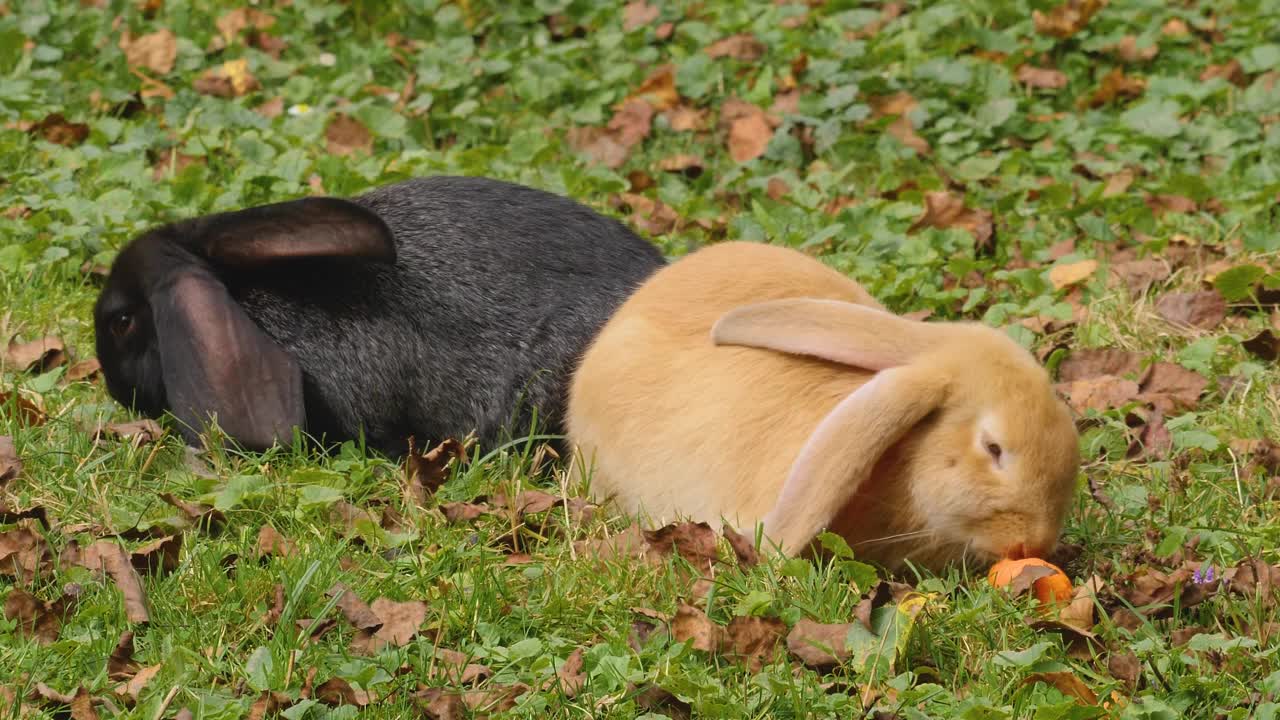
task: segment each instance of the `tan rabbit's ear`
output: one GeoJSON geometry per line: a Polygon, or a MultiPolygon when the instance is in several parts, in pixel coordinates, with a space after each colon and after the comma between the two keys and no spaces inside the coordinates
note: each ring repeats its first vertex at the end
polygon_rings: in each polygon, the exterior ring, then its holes
{"type": "Polygon", "coordinates": [[[710,332],[715,345],[736,345],[770,349],[795,354],[807,355],[875,371],[904,364],[912,357],[938,343],[938,327],[906,319],[885,311],[844,301],[809,298],[791,298],[762,302],[738,307],[721,316],[710,332]]]}
{"type": "Polygon", "coordinates": [[[877,373],[874,378],[844,399],[822,420],[807,440],[792,465],[775,505],[763,519],[764,533],[789,554],[799,551],[830,523],[838,511],[852,499],[884,453],[943,401],[948,380],[927,366],[905,365],[877,373]]]}

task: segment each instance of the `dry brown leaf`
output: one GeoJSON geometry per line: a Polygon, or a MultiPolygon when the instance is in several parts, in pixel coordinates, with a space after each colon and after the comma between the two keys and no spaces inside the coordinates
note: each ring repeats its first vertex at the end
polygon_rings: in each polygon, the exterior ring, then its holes
{"type": "Polygon", "coordinates": [[[1133,297],[1143,294],[1153,285],[1168,279],[1173,271],[1167,263],[1155,258],[1124,261],[1109,266],[1109,275],[1122,281],[1133,297]]]}
{"type": "Polygon", "coordinates": [[[686,603],[681,602],[675,616],[671,622],[671,629],[675,640],[679,642],[690,641],[690,647],[707,652],[715,652],[720,648],[723,641],[723,628],[711,621],[703,611],[686,603]]]}
{"type": "Polygon", "coordinates": [[[303,618],[295,621],[295,625],[300,629],[306,632],[308,636],[311,640],[316,640],[332,629],[338,624],[335,618],[328,618],[322,621],[316,621],[315,619],[303,618]]]}
{"type": "Polygon", "coordinates": [[[703,160],[698,156],[690,154],[677,154],[663,159],[658,162],[658,169],[667,172],[679,172],[690,178],[696,178],[702,174],[704,167],[703,160]]]}
{"type": "Polygon", "coordinates": [[[1140,384],[1140,400],[1151,404],[1162,412],[1171,413],[1194,408],[1198,403],[1200,397],[1210,382],[1203,375],[1172,363],[1158,362],[1148,368],[1140,384]]]}
{"type": "Polygon", "coordinates": [[[1119,42],[1109,48],[1114,53],[1124,61],[1130,63],[1146,62],[1152,60],[1159,53],[1159,47],[1156,43],[1145,47],[1138,47],[1136,35],[1125,35],[1119,42]]]}
{"type": "Polygon", "coordinates": [[[1124,405],[1136,399],[1139,394],[1139,384],[1133,380],[1106,375],[1060,383],[1055,387],[1064,395],[1069,406],[1079,414],[1091,409],[1101,412],[1124,405]]]}
{"type": "Polygon", "coordinates": [[[206,70],[194,83],[194,88],[198,93],[225,98],[241,97],[255,90],[259,89],[260,85],[248,68],[248,61],[245,57],[227,61],[218,66],[206,70]]]}
{"type": "Polygon", "coordinates": [[[977,248],[984,248],[989,245],[993,234],[992,215],[987,211],[970,209],[965,206],[963,197],[959,197],[947,191],[935,191],[925,193],[925,208],[923,214],[908,228],[908,233],[914,233],[926,227],[934,227],[942,229],[957,227],[967,231],[974,237],[977,248]]]}
{"type": "Polygon", "coordinates": [[[1058,367],[1059,378],[1064,382],[1110,375],[1136,377],[1143,369],[1144,356],[1139,353],[1112,348],[1075,349],[1058,367]]]}
{"type": "Polygon", "coordinates": [[[711,58],[729,57],[739,61],[752,62],[760,59],[765,54],[767,47],[753,35],[748,33],[741,33],[726,37],[713,43],[705,48],[704,52],[711,58]]]}
{"type": "Polygon", "coordinates": [[[441,504],[440,508],[449,523],[458,523],[473,520],[490,511],[489,505],[483,503],[452,502],[441,504]]]}
{"type": "Polygon", "coordinates": [[[1086,705],[1096,705],[1098,700],[1096,694],[1085,685],[1083,681],[1071,671],[1046,672],[1032,673],[1023,680],[1024,685],[1042,682],[1053,686],[1065,695],[1069,696],[1086,705]]]}
{"type": "Polygon", "coordinates": [[[1162,27],[1160,32],[1167,37],[1184,37],[1190,34],[1190,29],[1185,21],[1180,18],[1170,18],[1162,27]]]}
{"type": "Polygon", "coordinates": [[[99,540],[83,550],[77,562],[88,569],[105,573],[113,580],[122,593],[126,616],[130,623],[146,623],[150,621],[141,579],[131,562],[130,554],[123,546],[110,540],[99,540]]]}
{"type": "Polygon", "coordinates": [[[340,156],[349,156],[357,153],[372,154],[373,138],[369,131],[360,121],[349,115],[342,113],[335,113],[325,130],[326,148],[331,155],[340,156]]]}
{"type": "Polygon", "coordinates": [[[708,111],[681,103],[663,112],[672,131],[681,132],[696,131],[705,129],[707,124],[708,111]]]}
{"type": "Polygon", "coordinates": [[[338,597],[336,605],[343,615],[356,630],[375,631],[383,625],[383,620],[347,586],[342,583],[337,583],[325,592],[328,597],[338,597]]]}
{"type": "Polygon", "coordinates": [[[43,601],[20,588],[13,588],[4,601],[4,617],[8,620],[16,622],[18,636],[32,638],[42,645],[50,645],[58,639],[63,619],[71,612],[75,605],[76,597],[67,594],[53,601],[43,601]]]}
{"type": "Polygon", "coordinates": [[[766,195],[775,201],[780,200],[788,195],[791,189],[788,183],[780,177],[770,177],[766,185],[766,195]]]}
{"type": "MultiPolygon", "coordinates": [[[[189,502],[181,499],[171,493],[161,493],[160,498],[166,503],[180,510],[187,519],[197,526],[203,526],[212,531],[219,529],[226,524],[226,517],[222,512],[209,505],[189,502]]],[[[270,546],[266,553],[275,554],[270,546]]],[[[262,530],[258,535],[261,539],[262,530]]]]}
{"type": "Polygon", "coordinates": [[[667,556],[675,552],[700,570],[710,569],[719,559],[715,533],[707,522],[684,522],[665,526],[656,530],[644,530],[643,534],[651,550],[663,556],[667,556]]]}
{"type": "Polygon", "coordinates": [[[731,125],[727,142],[731,158],[738,163],[745,163],[760,157],[766,151],[773,134],[773,130],[766,120],[762,109],[758,114],[739,118],[734,120],[731,125]]]}
{"type": "Polygon", "coordinates": [[[1160,317],[1173,324],[1192,327],[1203,330],[1212,330],[1221,324],[1226,317],[1227,305],[1222,295],[1216,290],[1166,293],[1157,300],[1155,310],[1160,317]]]}
{"type": "Polygon", "coordinates": [[[130,560],[135,570],[152,574],[161,574],[171,572],[178,567],[183,535],[172,535],[159,538],[138,548],[131,553],[130,560]]]}
{"type": "Polygon", "coordinates": [[[43,537],[24,527],[16,529],[0,533],[0,576],[6,575],[14,578],[24,584],[29,584],[39,577],[52,573],[52,552],[43,537]]]}
{"type": "Polygon", "coordinates": [[[135,69],[145,69],[163,77],[173,71],[177,54],[177,39],[173,32],[167,29],[160,30],[134,38],[127,32],[122,35],[119,41],[119,47],[125,54],[128,65],[135,69]]]}
{"type": "Polygon", "coordinates": [[[443,648],[437,648],[435,652],[436,662],[429,676],[433,678],[442,678],[453,685],[473,685],[488,679],[493,675],[493,671],[486,665],[470,663],[467,654],[443,648]]]}
{"type": "Polygon", "coordinates": [[[259,557],[273,556],[285,558],[293,555],[296,551],[295,545],[270,525],[265,525],[259,530],[257,541],[257,552],[259,557]]]}
{"type": "Polygon", "coordinates": [[[1172,449],[1172,437],[1164,422],[1164,414],[1159,410],[1152,410],[1139,429],[1136,437],[1128,449],[1127,456],[1131,458],[1148,459],[1161,459],[1167,457],[1172,449]]]}
{"type": "Polygon", "coordinates": [[[107,662],[107,675],[110,680],[123,680],[136,674],[140,667],[133,657],[135,651],[133,631],[125,631],[121,635],[107,662]]]}
{"type": "Polygon", "coordinates": [[[414,439],[410,438],[405,468],[407,480],[406,494],[412,501],[421,506],[448,480],[450,466],[456,459],[460,462],[464,452],[463,444],[454,438],[446,439],[427,452],[419,454],[416,449],[414,439]]]}
{"type": "Polygon", "coordinates": [[[745,568],[751,568],[759,563],[759,556],[752,538],[742,534],[726,525],[723,529],[723,535],[729,543],[737,558],[739,565],[745,568]]]}
{"type": "Polygon", "coordinates": [[[134,421],[119,423],[110,423],[99,428],[95,433],[95,441],[99,441],[105,438],[128,440],[135,448],[158,441],[164,434],[163,428],[155,421],[151,419],[142,419],[134,421]]]}
{"type": "Polygon", "coordinates": [[[802,618],[792,628],[787,637],[787,650],[810,668],[819,669],[832,667],[849,658],[850,654],[846,648],[847,637],[852,625],[848,623],[840,624],[825,624],[802,618]]]}
{"type": "Polygon", "coordinates": [[[623,26],[624,32],[630,32],[641,27],[648,25],[658,18],[660,10],[657,6],[651,5],[644,0],[632,0],[623,7],[623,26]]]}
{"type": "Polygon", "coordinates": [[[628,149],[620,144],[612,135],[603,128],[595,127],[575,127],[568,130],[566,140],[571,149],[595,163],[611,169],[616,169],[625,164],[629,154],[628,149]]]}
{"type": "Polygon", "coordinates": [[[264,102],[255,107],[254,111],[260,115],[268,119],[273,119],[283,114],[284,110],[284,99],[281,97],[275,97],[264,102]]]}
{"type": "Polygon", "coordinates": [[[17,453],[11,436],[0,436],[0,489],[21,475],[23,470],[23,464],[17,453]]]}
{"type": "Polygon", "coordinates": [[[239,7],[224,14],[215,21],[215,25],[223,42],[223,47],[230,45],[246,29],[261,31],[271,28],[275,23],[275,18],[269,14],[251,7],[239,7]]]}
{"type": "Polygon", "coordinates": [[[1133,170],[1127,168],[1107,177],[1105,186],[1103,192],[1103,197],[1108,198],[1118,196],[1125,193],[1135,180],[1135,174],[1133,170]]]}
{"type": "MultiPolygon", "coordinates": [[[[1269,362],[1275,361],[1280,355],[1280,339],[1269,329],[1265,329],[1258,334],[1242,342],[1242,347],[1259,359],[1269,362]]],[[[0,480],[2,480],[3,465],[0,463],[0,480]]]]}
{"type": "Polygon", "coordinates": [[[657,562],[656,554],[651,555],[649,545],[641,528],[634,524],[621,531],[610,536],[576,541],[574,545],[575,554],[592,558],[602,561],[612,561],[630,559],[644,559],[650,562],[657,562]]]}
{"type": "Polygon", "coordinates": [[[1078,33],[1105,4],[1105,0],[1067,0],[1046,14],[1038,10],[1033,11],[1033,20],[1035,29],[1038,33],[1062,39],[1069,38],[1078,33]]]}
{"type": "Polygon", "coordinates": [[[31,127],[29,132],[36,134],[48,142],[69,147],[78,146],[88,137],[90,130],[88,124],[69,122],[61,113],[52,113],[31,127]]]}
{"type": "Polygon", "coordinates": [[[70,703],[70,712],[72,720],[98,720],[100,716],[93,705],[94,700],[85,687],[81,686],[77,690],[70,703]]]}
{"type": "Polygon", "coordinates": [[[274,627],[278,622],[283,612],[286,600],[284,586],[278,583],[273,586],[273,604],[263,616],[261,622],[268,627],[274,627]]]}
{"type": "Polygon", "coordinates": [[[6,365],[20,372],[33,372],[42,373],[60,366],[66,362],[65,348],[62,340],[56,337],[48,336],[31,342],[21,343],[10,340],[6,354],[6,365]]]}
{"type": "Polygon", "coordinates": [[[268,717],[275,716],[280,710],[288,708],[292,704],[292,700],[285,693],[265,691],[252,703],[248,716],[249,720],[264,720],[268,717]]]}
{"type": "Polygon", "coordinates": [[[1068,83],[1068,78],[1064,72],[1051,68],[1042,68],[1024,64],[1018,67],[1015,76],[1018,82],[1029,87],[1040,89],[1058,90],[1064,88],[1068,83]]]}
{"type": "Polygon", "coordinates": [[[1144,201],[1155,217],[1159,218],[1168,213],[1182,214],[1193,213],[1198,209],[1197,203],[1193,200],[1184,196],[1169,194],[1148,194],[1144,197],[1144,201]]]}
{"type": "Polygon", "coordinates": [[[314,689],[314,698],[320,702],[331,706],[350,705],[358,707],[365,707],[372,701],[368,692],[351,687],[349,682],[339,677],[333,677],[314,689]]]}
{"type": "Polygon", "coordinates": [[[139,669],[134,675],[113,689],[113,693],[130,705],[136,705],[140,698],[141,693],[162,668],[161,663],[139,669]]]}
{"type": "Polygon", "coordinates": [[[1120,68],[1113,68],[1103,79],[1099,86],[1084,103],[1087,107],[1096,108],[1110,103],[1119,98],[1136,98],[1142,96],[1146,88],[1146,83],[1145,79],[1128,75],[1120,68]]]}
{"type": "Polygon", "coordinates": [[[628,151],[648,137],[651,131],[654,108],[647,100],[637,97],[629,97],[617,106],[614,114],[605,128],[612,139],[623,148],[628,151]]]}
{"type": "Polygon", "coordinates": [[[1124,652],[1111,652],[1108,657],[1108,670],[1112,676],[1124,683],[1131,692],[1137,689],[1138,680],[1141,676],[1141,663],[1135,654],[1129,650],[1124,652]]]}
{"type": "Polygon", "coordinates": [[[524,490],[517,494],[513,502],[508,501],[505,495],[498,494],[492,499],[493,505],[505,507],[512,511],[516,517],[522,518],[527,515],[538,514],[549,510],[557,505],[560,501],[560,497],[538,490],[524,490]]]}
{"type": "Polygon", "coordinates": [[[671,64],[666,64],[655,69],[629,97],[642,99],[649,103],[655,111],[662,112],[676,107],[680,103],[681,98],[675,86],[675,66],[671,64]]]}
{"type": "Polygon", "coordinates": [[[1208,82],[1214,79],[1221,78],[1239,87],[1246,87],[1249,83],[1248,78],[1238,60],[1232,59],[1227,63],[1219,65],[1210,65],[1203,71],[1199,78],[1201,82],[1208,82]]]}
{"type": "Polygon", "coordinates": [[[397,602],[384,598],[376,598],[371,605],[372,611],[383,624],[376,631],[364,630],[358,631],[352,641],[352,651],[361,654],[372,654],[389,645],[399,647],[408,643],[417,633],[426,618],[427,605],[420,601],[397,602]]]}
{"type": "Polygon", "coordinates": [[[744,662],[751,673],[757,673],[772,658],[786,630],[785,624],[778,618],[735,616],[724,631],[726,641],[725,654],[744,662]]]}
{"type": "Polygon", "coordinates": [[[555,677],[551,680],[554,684],[565,697],[571,699],[577,696],[588,680],[588,676],[583,672],[584,662],[584,648],[579,647],[574,650],[557,671],[555,677]]]}
{"type": "Polygon", "coordinates": [[[1057,291],[1080,283],[1090,278],[1097,271],[1098,261],[1091,259],[1055,265],[1048,272],[1049,281],[1057,291]]]}

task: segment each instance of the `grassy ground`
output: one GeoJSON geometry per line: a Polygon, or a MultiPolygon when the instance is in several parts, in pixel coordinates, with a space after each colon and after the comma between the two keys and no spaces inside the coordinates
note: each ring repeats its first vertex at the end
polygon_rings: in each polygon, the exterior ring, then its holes
{"type": "Polygon", "coordinates": [[[1263,0],[1218,2],[999,0],[660,3],[528,2],[279,2],[248,12],[210,2],[0,1],[0,282],[5,338],[17,337],[5,367],[3,428],[23,469],[5,481],[0,531],[0,713],[7,717],[332,717],[465,717],[466,709],[522,717],[852,717],[1081,718],[1274,717],[1280,688],[1275,601],[1278,480],[1275,311],[1280,177],[1280,10],[1263,0]],[[723,542],[711,571],[696,527],[638,545],[647,555],[592,563],[590,544],[627,524],[606,508],[584,517],[561,505],[533,509],[500,499],[532,488],[573,497],[535,443],[453,465],[435,496],[405,494],[405,469],[352,447],[332,458],[212,451],[193,459],[171,433],[154,442],[93,429],[129,419],[94,379],[69,381],[70,363],[92,357],[93,270],[134,234],[157,221],[319,192],[347,194],[410,175],[487,174],[568,194],[627,220],[672,255],[728,237],[801,247],[860,280],[893,308],[1004,325],[1051,364],[1080,415],[1085,464],[1061,557],[1082,598],[1061,625],[1046,627],[1033,599],[992,590],[977,572],[900,577],[923,594],[905,597],[855,560],[740,563],[723,542]],[[800,646],[806,620],[830,625],[848,650],[833,667],[800,646]],[[21,342],[60,337],[68,351],[29,371],[21,342]],[[44,422],[18,411],[19,398],[43,406],[44,422]],[[872,627],[853,624],[864,596],[872,627]],[[341,581],[351,593],[340,600],[325,592],[341,581]],[[371,601],[374,621],[349,601],[371,601]]]}

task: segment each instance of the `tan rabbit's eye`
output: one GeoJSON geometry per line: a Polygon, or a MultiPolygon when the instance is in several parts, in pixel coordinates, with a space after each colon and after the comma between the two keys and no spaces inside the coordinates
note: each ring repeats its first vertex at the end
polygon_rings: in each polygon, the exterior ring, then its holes
{"type": "Polygon", "coordinates": [[[113,316],[110,321],[110,329],[113,335],[118,338],[122,338],[126,337],[134,331],[136,324],[135,316],[131,313],[123,312],[113,316]]]}
{"type": "Polygon", "coordinates": [[[1002,449],[1000,445],[993,442],[986,443],[986,450],[996,462],[1000,462],[1002,455],[1002,449]]]}

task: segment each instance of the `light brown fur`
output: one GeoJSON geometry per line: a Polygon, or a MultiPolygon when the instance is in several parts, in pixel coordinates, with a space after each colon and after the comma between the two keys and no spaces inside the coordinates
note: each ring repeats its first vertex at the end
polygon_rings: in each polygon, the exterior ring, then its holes
{"type": "Polygon", "coordinates": [[[882,313],[855,309],[871,326],[849,328],[851,351],[906,358],[858,397],[875,397],[871,413],[851,400],[857,428],[837,425],[840,444],[816,447],[798,481],[788,481],[809,438],[831,412],[878,374],[856,366],[770,347],[770,323],[793,335],[808,323],[819,336],[840,322],[842,303],[831,303],[833,317],[787,324],[788,304],[757,304],[795,298],[834,300],[884,310],[860,285],[799,252],[762,244],[733,242],[701,249],[654,274],[620,309],[584,355],[570,391],[568,430],[575,452],[573,467],[590,475],[592,494],[657,523],[687,518],[749,529],[764,521],[766,534],[788,552],[800,552],[823,526],[846,537],[859,556],[893,567],[908,559],[934,568],[967,552],[986,561],[1005,554],[1047,553],[1056,541],[1073,490],[1078,464],[1077,438],[1068,412],[1054,396],[1046,373],[1027,352],[998,330],[968,323],[913,323],[882,313]],[[998,436],[1005,468],[998,471],[981,432],[998,436]],[[751,317],[777,305],[779,321],[751,317]],[[896,442],[894,422],[909,422],[896,442]]]}

